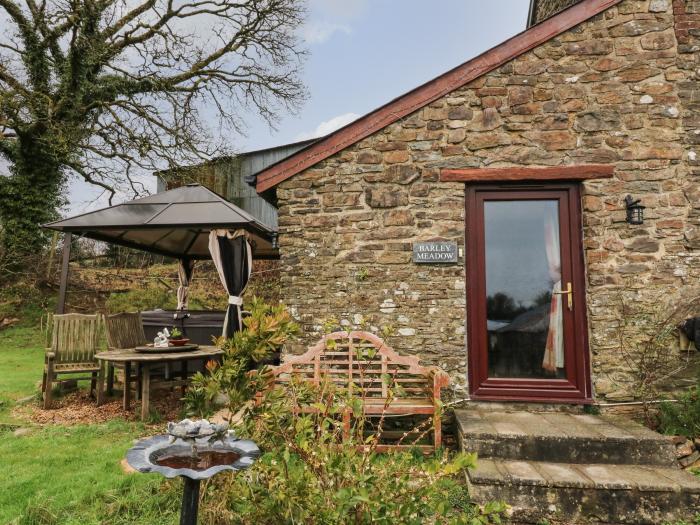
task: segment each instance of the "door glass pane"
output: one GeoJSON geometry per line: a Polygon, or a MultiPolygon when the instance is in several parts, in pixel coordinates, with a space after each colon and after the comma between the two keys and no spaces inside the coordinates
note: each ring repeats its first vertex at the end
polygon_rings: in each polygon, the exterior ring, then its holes
{"type": "Polygon", "coordinates": [[[562,310],[564,296],[553,293],[561,290],[558,200],[514,200],[510,201],[485,201],[484,207],[488,350],[489,377],[502,378],[565,378],[562,310]]]}

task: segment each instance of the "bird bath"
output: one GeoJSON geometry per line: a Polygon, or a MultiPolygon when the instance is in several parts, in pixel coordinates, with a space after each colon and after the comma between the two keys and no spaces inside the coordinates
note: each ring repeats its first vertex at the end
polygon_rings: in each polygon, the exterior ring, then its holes
{"type": "Polygon", "coordinates": [[[179,476],[184,477],[184,488],[181,511],[180,525],[196,525],[197,519],[200,483],[202,479],[207,479],[224,470],[238,471],[249,468],[261,453],[255,442],[236,438],[232,431],[228,430],[228,425],[210,423],[206,420],[192,421],[186,419],[178,423],[168,423],[167,434],[150,437],[138,441],[127,453],[126,459],[130,466],[142,473],[157,472],[168,478],[179,476]]]}

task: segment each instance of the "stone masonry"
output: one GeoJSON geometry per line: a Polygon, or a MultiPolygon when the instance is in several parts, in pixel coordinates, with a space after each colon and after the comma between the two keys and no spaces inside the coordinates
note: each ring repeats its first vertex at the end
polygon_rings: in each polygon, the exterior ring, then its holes
{"type": "Polygon", "coordinates": [[[470,254],[461,254],[459,264],[447,266],[415,266],[411,261],[412,242],[439,239],[456,241],[464,249],[464,184],[439,182],[440,168],[534,166],[598,163],[615,165],[615,177],[583,183],[582,202],[592,374],[597,398],[623,399],[626,374],[613,328],[619,316],[617,298],[622,289],[643,304],[653,304],[696,283],[700,277],[700,88],[698,80],[700,0],[627,0],[295,176],[278,186],[283,300],[303,324],[304,337],[296,352],[319,337],[324,320],[334,317],[344,326],[356,325],[364,315],[378,331],[385,325],[395,328],[388,342],[400,352],[414,353],[450,372],[456,396],[465,394],[467,353],[465,341],[465,262],[470,254]],[[625,224],[624,196],[629,193],[647,206],[644,225],[625,224]]]}

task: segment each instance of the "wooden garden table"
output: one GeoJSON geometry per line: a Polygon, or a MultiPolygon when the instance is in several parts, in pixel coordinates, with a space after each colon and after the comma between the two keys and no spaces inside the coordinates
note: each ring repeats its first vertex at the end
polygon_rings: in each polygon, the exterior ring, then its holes
{"type": "Polygon", "coordinates": [[[101,363],[98,375],[97,400],[98,405],[102,404],[104,389],[106,363],[122,363],[124,367],[124,382],[123,405],[125,410],[129,410],[130,400],[130,386],[132,365],[136,367],[137,375],[141,380],[141,419],[146,420],[149,414],[151,378],[150,374],[151,368],[173,362],[181,362],[182,370],[182,379],[180,383],[185,385],[187,376],[187,365],[188,361],[217,358],[223,354],[223,350],[213,346],[200,345],[197,349],[193,350],[173,352],[166,349],[161,353],[150,352],[146,353],[138,352],[133,349],[116,350],[97,353],[94,357],[101,363]]]}

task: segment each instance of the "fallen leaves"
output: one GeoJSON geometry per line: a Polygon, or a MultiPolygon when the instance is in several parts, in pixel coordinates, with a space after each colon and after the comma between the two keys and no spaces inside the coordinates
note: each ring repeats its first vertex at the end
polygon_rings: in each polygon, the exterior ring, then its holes
{"type": "MultiPolygon", "coordinates": [[[[122,419],[130,421],[138,421],[140,405],[139,401],[132,401],[130,410],[126,411],[122,408],[122,401],[121,397],[110,398],[102,405],[98,407],[94,399],[84,389],[76,392],[72,392],[54,400],[53,407],[47,410],[40,406],[30,405],[16,407],[13,414],[17,417],[41,425],[69,425],[102,423],[115,419],[122,419]]],[[[151,398],[151,409],[160,421],[151,425],[164,428],[165,421],[179,420],[181,408],[180,391],[178,389],[171,392],[159,391],[156,396],[151,398]]]]}

